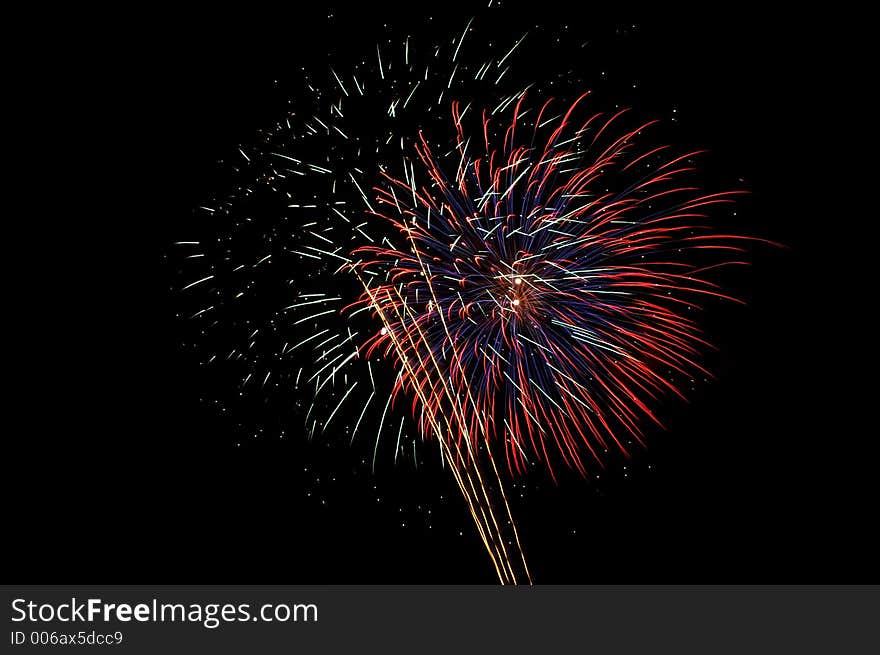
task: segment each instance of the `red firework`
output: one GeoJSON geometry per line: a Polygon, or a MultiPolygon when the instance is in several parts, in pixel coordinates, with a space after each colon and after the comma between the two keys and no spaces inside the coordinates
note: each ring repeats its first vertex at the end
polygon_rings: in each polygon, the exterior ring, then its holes
{"type": "Polygon", "coordinates": [[[630,443],[642,443],[644,419],[660,424],[653,408],[664,394],[685,397],[681,381],[706,371],[699,359],[708,346],[694,317],[702,297],[733,299],[708,278],[711,270],[740,263],[745,237],[717,232],[708,219],[710,209],[732,202],[738,191],[704,194],[692,182],[696,151],[670,157],[668,146],[638,146],[639,137],[655,120],[621,131],[617,129],[627,110],[575,119],[584,94],[560,118],[545,120],[552,101],[544,103],[533,122],[524,122],[523,96],[515,106],[511,124],[497,134],[484,110],[478,139],[484,152],[473,154],[476,140],[467,134],[456,102],[451,109],[457,136],[453,158],[438,158],[422,134],[416,147],[417,161],[407,166],[402,180],[386,175],[376,191],[381,210],[373,213],[392,228],[396,241],[356,248],[352,267],[366,288],[355,307],[370,309],[384,326],[363,347],[367,357],[377,350],[394,360],[400,371],[392,395],[408,394],[423,434],[433,433],[457,450],[501,441],[510,470],[522,473],[532,454],[552,469],[552,451],[568,466],[586,475],[585,460],[600,461],[611,448],[628,455],[630,443]]]}

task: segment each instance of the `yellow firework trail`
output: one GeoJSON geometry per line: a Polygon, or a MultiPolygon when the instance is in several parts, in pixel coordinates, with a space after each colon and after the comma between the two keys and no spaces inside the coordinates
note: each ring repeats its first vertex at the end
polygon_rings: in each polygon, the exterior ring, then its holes
{"type": "MultiPolygon", "coordinates": [[[[440,365],[429,347],[417,348],[414,343],[404,343],[418,339],[427,347],[424,334],[416,321],[409,317],[416,330],[394,330],[395,324],[406,325],[407,317],[400,313],[400,307],[409,312],[405,300],[399,297],[400,303],[390,303],[394,316],[383,310],[368,282],[355,271],[374,308],[391,337],[397,356],[409,380],[408,385],[415,393],[427,422],[420,422],[423,429],[429,428],[440,445],[441,451],[466,502],[479,534],[502,584],[532,583],[524,552],[506,495],[502,479],[493,457],[488,438],[480,440],[477,451],[469,432],[461,400],[448,383],[440,365]],[[452,411],[445,412],[441,403],[431,403],[425,394],[424,386],[428,386],[432,393],[440,387],[452,411]],[[493,478],[488,486],[481,467],[481,455],[485,455],[490,465],[493,478]],[[507,523],[498,519],[495,508],[496,503],[503,505],[507,523]],[[424,358],[420,352],[428,352],[429,360],[424,358]],[[461,441],[467,446],[464,452],[460,446],[461,441]],[[415,359],[409,356],[409,352],[415,353],[415,359]],[[479,452],[479,446],[483,447],[484,454],[479,452]]],[[[442,316],[442,312],[438,312],[451,345],[453,359],[457,364],[460,359],[442,316]]],[[[424,272],[433,296],[434,291],[427,271],[416,248],[414,248],[424,272]]],[[[467,399],[476,411],[476,407],[470,391],[466,387],[467,399]]],[[[383,291],[390,294],[386,286],[383,291]]]]}

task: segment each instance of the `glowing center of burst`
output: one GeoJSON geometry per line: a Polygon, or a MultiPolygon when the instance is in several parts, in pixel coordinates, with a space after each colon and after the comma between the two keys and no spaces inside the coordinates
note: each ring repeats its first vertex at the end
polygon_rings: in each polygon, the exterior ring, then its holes
{"type": "MultiPolygon", "coordinates": [[[[515,296],[511,299],[511,303],[514,308],[519,307],[521,303],[520,298],[515,296]]],[[[513,279],[514,288],[521,286],[523,281],[521,277],[518,276],[513,279]]]]}
{"type": "Polygon", "coordinates": [[[381,335],[386,335],[388,331],[387,327],[382,327],[380,331],[381,335]]]}

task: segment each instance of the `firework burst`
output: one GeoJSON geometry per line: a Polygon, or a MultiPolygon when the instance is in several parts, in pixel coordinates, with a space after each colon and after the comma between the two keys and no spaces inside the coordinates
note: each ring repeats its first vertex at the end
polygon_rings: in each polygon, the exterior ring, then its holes
{"type": "Polygon", "coordinates": [[[479,56],[467,55],[472,19],[457,36],[435,46],[405,39],[400,47],[382,46],[349,73],[331,67],[324,77],[305,75],[305,93],[257,144],[240,148],[233,172],[234,184],[203,207],[216,231],[211,238],[184,242],[183,292],[200,303],[189,315],[199,325],[194,345],[208,344],[202,363],[231,372],[238,396],[275,397],[283,406],[310,396],[302,410],[310,437],[346,415],[345,432],[353,440],[378,418],[372,464],[383,434],[392,433],[395,460],[403,450],[405,420],[413,419],[417,438],[437,445],[462,494],[502,583],[531,580],[502,481],[506,467],[514,476],[541,462],[555,478],[559,463],[584,475],[615,451],[626,455],[643,440],[646,423],[660,423],[655,410],[664,395],[684,396],[685,383],[697,374],[710,375],[699,361],[708,345],[696,320],[703,298],[733,299],[711,280],[717,268],[742,264],[744,237],[721,233],[710,218],[711,211],[733,201],[738,192],[705,193],[694,183],[698,152],[679,152],[650,140],[654,122],[632,122],[627,111],[596,112],[585,94],[570,103],[550,99],[540,82],[523,85],[510,74],[527,34],[496,46],[483,40],[479,56]],[[386,389],[375,366],[391,365],[392,380],[386,389]]]}
{"type": "Polygon", "coordinates": [[[353,251],[351,268],[365,281],[366,291],[354,306],[370,308],[383,326],[363,347],[368,358],[375,350],[413,362],[398,379],[394,392],[425,399],[413,407],[422,429],[440,414],[459,413],[466,429],[447,435],[453,441],[488,439],[502,442],[510,470],[524,472],[530,454],[552,466],[551,450],[569,466],[586,475],[585,457],[598,461],[612,446],[627,455],[627,440],[642,441],[641,420],[658,420],[650,407],[664,394],[684,395],[670,378],[708,372],[697,361],[705,345],[693,316],[701,295],[729,298],[705,274],[722,265],[740,264],[741,237],[717,233],[703,223],[711,206],[731,202],[736,191],[704,195],[685,180],[697,153],[667,156],[667,147],[638,147],[638,136],[652,124],[614,131],[625,112],[575,119],[583,96],[555,120],[546,120],[553,103],[544,102],[530,126],[520,125],[524,97],[519,100],[495,150],[490,119],[483,111],[478,140],[466,134],[457,102],[451,105],[459,156],[455,169],[446,172],[423,137],[415,148],[417,155],[402,181],[386,174],[377,191],[377,216],[397,235],[398,246],[366,245],[353,251]],[[722,257],[707,265],[706,251],[722,257]]]}

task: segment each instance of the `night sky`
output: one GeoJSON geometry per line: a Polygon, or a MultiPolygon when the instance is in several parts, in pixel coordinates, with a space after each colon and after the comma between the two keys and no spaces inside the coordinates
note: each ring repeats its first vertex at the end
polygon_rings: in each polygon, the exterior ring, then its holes
{"type": "MultiPolygon", "coordinates": [[[[204,366],[211,352],[225,352],[245,325],[204,334],[190,316],[203,298],[180,292],[192,269],[175,242],[229,235],[229,229],[199,210],[240,184],[235,159],[290,107],[302,108],[303,66],[326,88],[328,66],[374,66],[376,43],[417,44],[457,39],[474,10],[447,4],[401,11],[385,5],[361,10],[317,8],[303,13],[129,17],[111,41],[134,55],[114,64],[105,49],[88,50],[109,72],[98,117],[113,154],[93,157],[102,172],[92,180],[97,199],[77,205],[84,248],[66,249],[69,221],[58,227],[52,253],[67,275],[55,279],[54,322],[42,322],[52,353],[27,382],[38,391],[7,485],[28,491],[12,507],[12,559],[29,580],[182,583],[495,583],[494,574],[458,492],[432,444],[395,458],[393,439],[401,407],[374,458],[374,429],[349,443],[356,410],[350,409],[322,434],[303,427],[311,395],[292,388],[299,364],[277,365],[278,344],[297,332],[285,324],[255,348],[260,356],[239,366],[204,366]],[[275,377],[241,391],[242,370],[262,377],[271,368],[275,377]],[[126,181],[102,196],[100,189],[118,176],[126,181]]],[[[592,88],[601,107],[628,106],[665,122],[661,136],[686,148],[710,150],[702,163],[706,186],[749,190],[734,210],[742,232],[785,244],[751,249],[752,266],[723,278],[727,288],[748,304],[710,303],[701,320],[717,349],[704,357],[717,379],[695,381],[687,403],[668,397],[659,410],[666,429],[646,429],[647,449],[636,448],[631,459],[612,457],[587,480],[563,470],[556,483],[540,468],[514,481],[508,491],[535,581],[543,583],[876,583],[876,446],[855,410],[865,392],[847,369],[859,350],[846,326],[853,312],[839,281],[847,276],[846,257],[827,233],[834,198],[835,175],[816,163],[837,151],[825,109],[834,103],[834,80],[808,25],[740,10],[727,13],[593,14],[545,3],[521,9],[504,2],[480,33],[511,44],[529,29],[532,41],[509,83],[538,79],[547,94],[592,88]]],[[[264,320],[293,279],[296,285],[323,284],[320,269],[292,256],[240,283],[266,289],[247,308],[223,314],[224,323],[264,320]]],[[[273,200],[253,204],[256,219],[235,233],[235,253],[256,253],[267,234],[284,243],[288,225],[273,218],[273,200]]],[[[449,115],[447,104],[402,124],[408,130],[449,115]]],[[[471,43],[470,61],[479,67],[479,43],[471,43]]]]}

